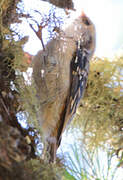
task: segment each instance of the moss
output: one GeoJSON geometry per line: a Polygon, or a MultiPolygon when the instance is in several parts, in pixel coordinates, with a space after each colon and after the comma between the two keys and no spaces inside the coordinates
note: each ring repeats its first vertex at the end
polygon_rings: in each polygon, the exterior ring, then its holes
{"type": "Polygon", "coordinates": [[[81,127],[82,131],[84,134],[84,139],[90,148],[101,146],[106,146],[106,144],[111,147],[113,146],[114,149],[120,148],[121,144],[120,139],[122,138],[123,134],[122,127],[123,129],[123,120],[122,122],[123,114],[122,108],[123,102],[123,86],[122,75],[123,61],[123,57],[114,57],[116,58],[112,61],[106,58],[102,59],[98,58],[94,58],[91,64],[88,82],[87,87],[84,98],[81,102],[79,109],[79,113],[77,116],[75,122],[74,120],[74,125],[77,127],[81,127]],[[116,148],[116,144],[118,145],[116,148]]]}

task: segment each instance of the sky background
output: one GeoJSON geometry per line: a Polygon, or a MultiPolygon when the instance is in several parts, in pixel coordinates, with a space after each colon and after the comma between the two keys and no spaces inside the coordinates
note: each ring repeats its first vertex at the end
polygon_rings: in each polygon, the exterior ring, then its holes
{"type": "Polygon", "coordinates": [[[97,42],[96,54],[100,56],[110,56],[116,52],[116,51],[122,47],[123,43],[123,19],[123,0],[81,0],[81,7],[79,8],[79,0],[75,0],[76,2],[78,1],[78,3],[75,4],[77,8],[78,9],[82,10],[81,9],[82,6],[86,13],[86,14],[91,18],[94,23],[96,28],[97,42]]]}
{"type": "MultiPolygon", "coordinates": [[[[96,50],[95,54],[98,56],[103,56],[110,57],[115,54],[118,50],[123,48],[123,0],[72,0],[75,2],[74,4],[77,11],[76,12],[72,12],[70,16],[75,17],[79,16],[80,13],[83,9],[89,18],[90,17],[94,24],[95,24],[96,30],[96,38],[97,42],[96,46],[96,50]]],[[[20,28],[22,32],[30,37],[28,43],[25,45],[24,50],[34,55],[41,49],[41,45],[40,42],[28,25],[27,21],[23,21],[23,23],[21,27],[20,28]]],[[[49,3],[43,2],[39,0],[30,0],[30,5],[27,0],[24,0],[24,4],[25,10],[30,11],[33,9],[36,9],[46,13],[47,12],[48,12],[49,7],[49,3]]],[[[60,9],[58,9],[60,15],[60,12],[62,16],[63,11],[60,9]]],[[[70,23],[70,18],[69,21],[70,23]]]]}

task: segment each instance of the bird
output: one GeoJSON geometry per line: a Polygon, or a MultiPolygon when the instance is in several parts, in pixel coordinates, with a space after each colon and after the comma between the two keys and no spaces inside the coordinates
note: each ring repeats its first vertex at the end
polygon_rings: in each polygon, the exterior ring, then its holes
{"type": "Polygon", "coordinates": [[[40,124],[44,138],[48,145],[47,144],[48,149],[50,162],[56,162],[56,154],[57,150],[60,145],[63,133],[72,120],[75,114],[80,101],[83,97],[87,82],[89,70],[90,61],[93,55],[95,50],[96,38],[96,32],[95,27],[89,17],[82,11],[81,15],[72,22],[65,30],[61,30],[58,35],[47,43],[44,50],[40,50],[37,54],[33,59],[33,76],[36,87],[37,98],[40,103],[40,109],[38,113],[37,118],[40,124]]]}

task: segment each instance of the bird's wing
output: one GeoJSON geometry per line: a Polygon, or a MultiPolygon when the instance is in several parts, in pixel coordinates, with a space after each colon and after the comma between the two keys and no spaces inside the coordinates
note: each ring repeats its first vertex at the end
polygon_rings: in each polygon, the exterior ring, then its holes
{"type": "Polygon", "coordinates": [[[71,61],[71,65],[70,70],[71,68],[70,77],[70,85],[69,94],[66,100],[65,105],[63,111],[61,115],[61,123],[59,127],[57,139],[60,144],[60,142],[61,136],[64,131],[66,127],[71,121],[73,117],[76,112],[76,110],[80,100],[82,97],[84,93],[84,89],[85,91],[88,76],[89,68],[89,52],[87,52],[87,50],[83,48],[81,42],[77,42],[77,48],[71,61]]]}

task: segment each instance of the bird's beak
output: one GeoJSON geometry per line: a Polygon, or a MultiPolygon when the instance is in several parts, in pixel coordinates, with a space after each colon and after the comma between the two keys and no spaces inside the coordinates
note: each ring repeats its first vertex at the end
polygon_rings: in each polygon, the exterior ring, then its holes
{"type": "Polygon", "coordinates": [[[79,16],[83,17],[86,17],[86,15],[82,9],[81,15],[79,16]]]}

